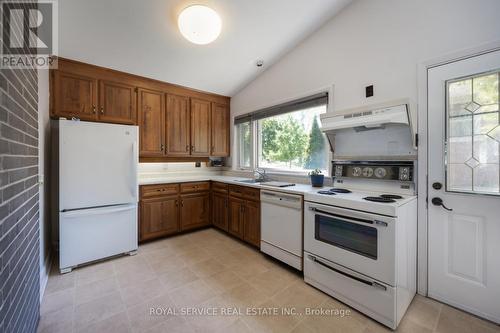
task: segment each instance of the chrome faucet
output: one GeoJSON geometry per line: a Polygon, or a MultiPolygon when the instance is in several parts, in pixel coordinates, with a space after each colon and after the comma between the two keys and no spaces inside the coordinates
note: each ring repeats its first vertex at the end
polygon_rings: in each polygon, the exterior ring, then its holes
{"type": "Polygon", "coordinates": [[[254,170],[254,176],[256,181],[259,182],[263,182],[268,181],[270,180],[267,174],[265,169],[261,169],[259,170],[258,168],[254,170]],[[260,171],[261,170],[263,171],[260,171]]]}

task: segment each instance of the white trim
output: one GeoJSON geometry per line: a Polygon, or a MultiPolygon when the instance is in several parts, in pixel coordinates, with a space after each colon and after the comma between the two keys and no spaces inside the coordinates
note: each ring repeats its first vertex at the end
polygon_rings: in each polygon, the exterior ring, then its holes
{"type": "Polygon", "coordinates": [[[42,267],[40,267],[40,302],[41,304],[44,294],[48,281],[52,260],[51,251],[49,250],[48,254],[45,259],[42,267]]]}
{"type": "Polygon", "coordinates": [[[417,183],[418,199],[418,233],[417,275],[417,292],[422,295],[427,296],[428,290],[428,227],[427,195],[428,151],[428,109],[427,105],[428,71],[431,68],[462,60],[468,58],[495,51],[500,49],[500,40],[499,40],[451,53],[419,63],[417,67],[417,84],[418,118],[419,147],[418,152],[418,162],[417,166],[420,173],[417,183]]]}

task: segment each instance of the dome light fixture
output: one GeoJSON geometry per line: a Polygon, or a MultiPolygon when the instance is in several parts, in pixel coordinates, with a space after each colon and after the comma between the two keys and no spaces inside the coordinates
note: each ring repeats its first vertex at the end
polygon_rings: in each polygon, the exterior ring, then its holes
{"type": "Polygon", "coordinates": [[[219,36],[222,26],[222,22],[220,17],[216,11],[204,5],[193,5],[185,8],[180,14],[178,18],[178,26],[181,33],[186,39],[195,44],[204,45],[211,43],[219,36]]]}

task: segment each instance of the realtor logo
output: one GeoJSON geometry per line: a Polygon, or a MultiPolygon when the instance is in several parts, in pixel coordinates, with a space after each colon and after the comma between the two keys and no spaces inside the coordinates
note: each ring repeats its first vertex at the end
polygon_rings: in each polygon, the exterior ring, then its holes
{"type": "Polygon", "coordinates": [[[2,2],[1,7],[1,39],[0,68],[30,69],[35,68],[54,68],[55,62],[51,56],[57,55],[57,1],[12,1],[10,2],[2,2]]]}

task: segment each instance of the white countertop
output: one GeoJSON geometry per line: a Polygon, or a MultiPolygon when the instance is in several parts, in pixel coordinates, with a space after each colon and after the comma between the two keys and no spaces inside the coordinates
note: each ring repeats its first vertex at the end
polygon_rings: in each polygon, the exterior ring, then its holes
{"type": "Polygon", "coordinates": [[[213,175],[188,175],[184,174],[179,176],[167,175],[163,176],[157,175],[139,176],[139,185],[174,183],[206,181],[213,181],[274,191],[285,193],[304,195],[304,200],[322,204],[330,205],[364,211],[367,211],[379,214],[391,216],[396,216],[398,207],[416,199],[416,196],[403,195],[403,198],[393,203],[384,203],[370,202],[362,199],[367,196],[377,196],[386,192],[379,192],[353,191],[353,193],[330,196],[318,194],[318,191],[331,188],[331,186],[317,187],[313,187],[309,184],[302,184],[298,183],[294,186],[282,187],[267,186],[260,183],[245,183],[240,181],[251,179],[231,176],[213,175]]]}
{"type": "Polygon", "coordinates": [[[257,183],[245,183],[240,180],[248,180],[251,178],[244,178],[231,176],[213,175],[183,175],[177,176],[168,175],[164,176],[139,176],[139,185],[161,184],[203,181],[214,181],[237,185],[270,190],[294,194],[303,194],[312,192],[316,192],[322,189],[332,188],[329,185],[322,188],[314,187],[308,184],[301,184],[297,183],[296,185],[287,187],[280,187],[268,186],[257,183]]]}

